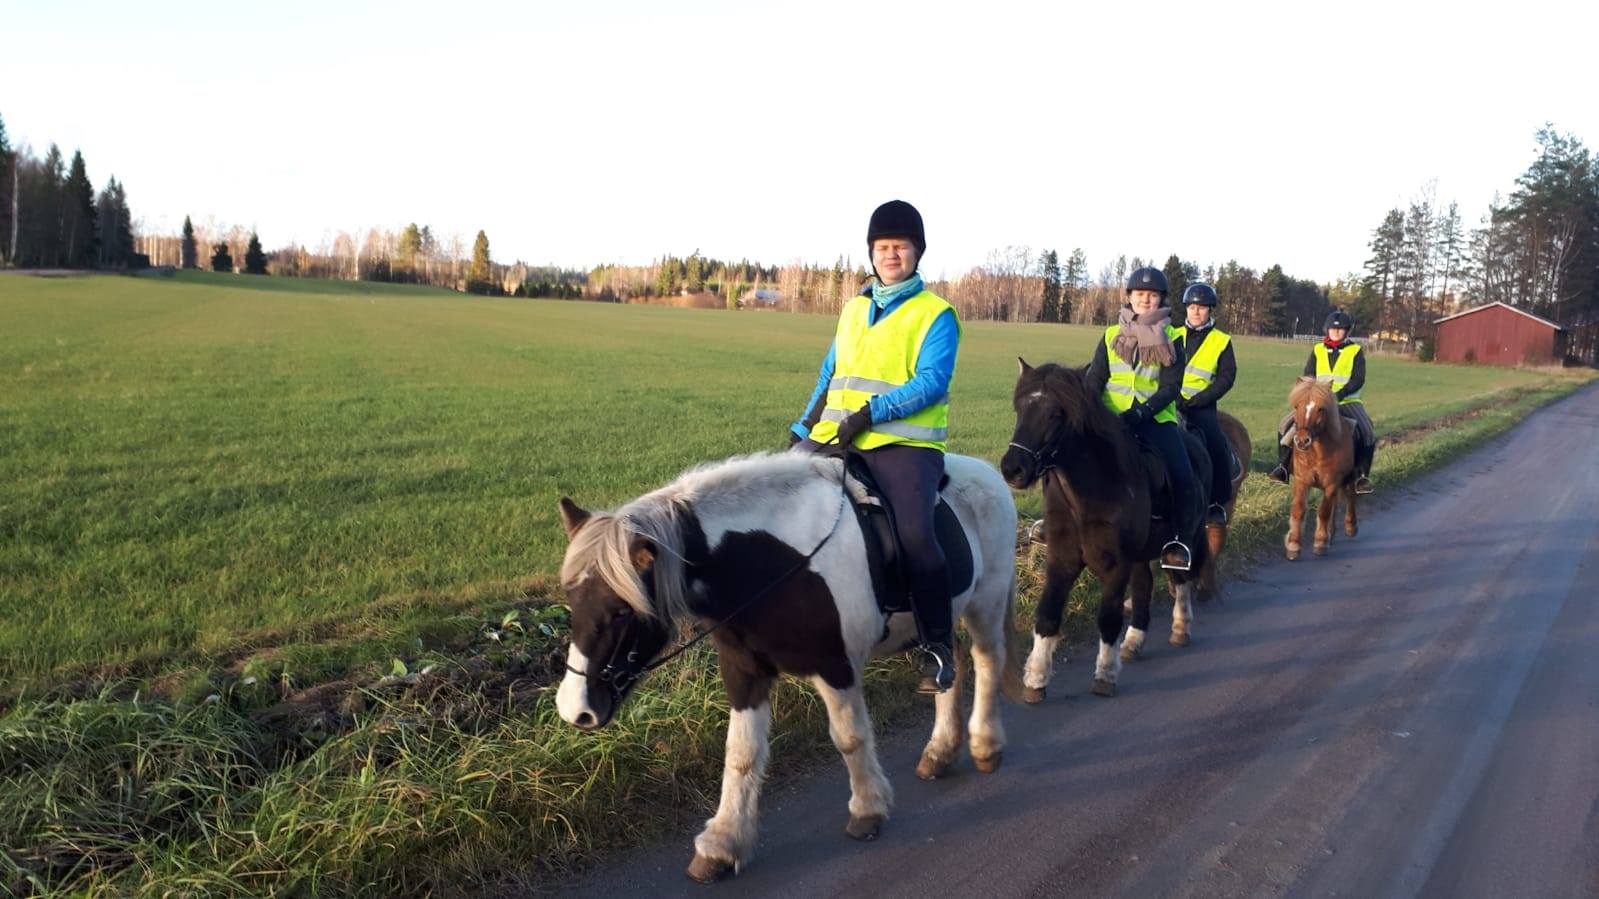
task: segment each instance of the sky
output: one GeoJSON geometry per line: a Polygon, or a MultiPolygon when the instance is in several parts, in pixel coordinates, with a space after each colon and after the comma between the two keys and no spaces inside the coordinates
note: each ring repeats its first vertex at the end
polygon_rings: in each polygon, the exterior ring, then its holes
{"type": "Polygon", "coordinates": [[[0,0],[0,116],[12,144],[83,150],[95,186],[117,177],[143,230],[176,233],[184,218],[257,228],[267,249],[417,222],[446,237],[487,232],[495,260],[582,268],[692,254],[766,262],[863,260],[866,220],[878,202],[901,197],[922,210],[929,240],[923,272],[954,277],[1010,246],[1084,252],[1093,274],[1120,255],[1266,267],[1325,282],[1362,267],[1371,233],[1388,210],[1431,192],[1472,226],[1530,164],[1544,122],[1599,147],[1599,74],[1591,50],[1599,3],[1526,0],[1513,4],[1405,3],[1155,3],[720,2],[716,0],[378,3],[287,0],[270,4],[0,0]]]}

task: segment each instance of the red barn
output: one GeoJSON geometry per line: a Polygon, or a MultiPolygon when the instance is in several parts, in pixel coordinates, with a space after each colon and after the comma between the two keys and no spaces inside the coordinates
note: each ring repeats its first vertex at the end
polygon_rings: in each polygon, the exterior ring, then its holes
{"type": "Polygon", "coordinates": [[[1436,320],[1435,360],[1443,362],[1471,362],[1500,365],[1547,365],[1560,363],[1564,348],[1564,329],[1552,322],[1501,302],[1495,302],[1436,320]]]}

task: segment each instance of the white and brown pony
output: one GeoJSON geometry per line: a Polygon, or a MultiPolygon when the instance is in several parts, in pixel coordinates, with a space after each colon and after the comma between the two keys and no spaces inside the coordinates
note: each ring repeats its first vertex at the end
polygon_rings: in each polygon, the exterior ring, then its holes
{"type": "Polygon", "coordinates": [[[1293,411],[1293,428],[1288,434],[1293,450],[1292,485],[1293,489],[1289,528],[1285,538],[1286,558],[1296,560],[1300,557],[1303,523],[1310,489],[1318,488],[1323,492],[1318,507],[1313,554],[1326,555],[1333,531],[1332,521],[1341,499],[1345,505],[1344,529],[1347,536],[1355,537],[1358,529],[1354,483],[1359,474],[1356,465],[1356,424],[1342,414],[1337,400],[1329,385],[1310,377],[1300,377],[1291,390],[1289,401],[1293,411]]]}
{"type": "MultiPolygon", "coordinates": [[[[571,611],[572,642],[556,702],[561,718],[583,731],[607,724],[682,624],[695,624],[714,641],[731,708],[720,805],[697,838],[688,875],[703,882],[721,878],[749,861],[755,845],[758,797],[768,761],[769,692],[779,673],[807,679],[819,692],[828,709],[831,737],[850,771],[848,836],[872,840],[890,811],[893,791],[879,763],[861,683],[869,657],[902,651],[914,642],[914,625],[908,612],[884,617],[874,594],[862,531],[844,495],[841,462],[833,457],[786,453],[740,457],[686,472],[675,481],[610,513],[588,513],[563,497],[559,508],[570,541],[560,576],[571,611]]],[[[1016,515],[1011,492],[994,468],[978,459],[947,454],[945,495],[968,536],[975,566],[972,586],[954,597],[954,611],[966,625],[976,677],[969,746],[978,771],[997,770],[1006,738],[996,708],[996,691],[1020,695],[1019,663],[1008,655],[1015,582],[1016,515]]],[[[935,724],[916,771],[923,778],[937,778],[955,761],[961,739],[959,687],[937,696],[935,724]]]]}

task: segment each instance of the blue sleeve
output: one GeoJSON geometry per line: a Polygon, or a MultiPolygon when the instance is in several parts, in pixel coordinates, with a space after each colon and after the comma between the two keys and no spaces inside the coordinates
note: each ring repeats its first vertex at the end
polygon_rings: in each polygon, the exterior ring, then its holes
{"type": "Polygon", "coordinates": [[[915,375],[910,381],[888,393],[873,397],[869,404],[873,422],[885,422],[904,418],[941,401],[946,397],[955,367],[960,333],[953,310],[945,310],[934,322],[924,339],[917,358],[915,375]]]}
{"type": "Polygon", "coordinates": [[[817,381],[800,419],[792,424],[790,431],[803,439],[808,437],[812,426],[819,420],[828,387],[831,381],[835,364],[836,341],[830,345],[821,364],[817,381]]]}

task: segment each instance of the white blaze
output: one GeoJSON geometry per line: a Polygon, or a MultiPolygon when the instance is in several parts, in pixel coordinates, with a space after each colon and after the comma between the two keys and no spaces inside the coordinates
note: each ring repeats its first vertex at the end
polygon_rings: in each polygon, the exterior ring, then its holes
{"type": "Polygon", "coordinates": [[[570,646],[567,659],[568,669],[560,684],[556,699],[557,710],[562,719],[570,724],[575,723],[581,714],[587,712],[592,716],[593,712],[589,703],[586,678],[576,672],[588,670],[588,660],[575,643],[570,646]]]}

